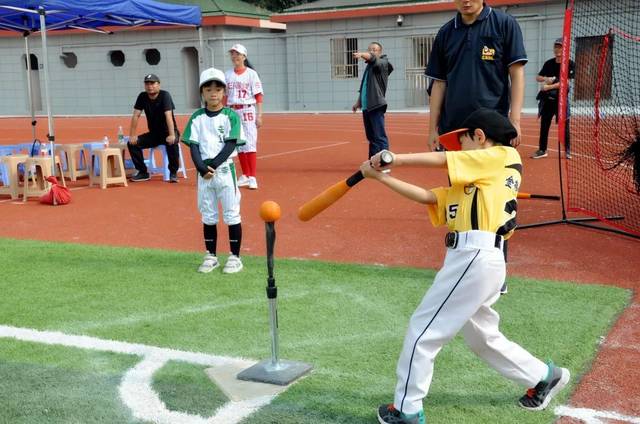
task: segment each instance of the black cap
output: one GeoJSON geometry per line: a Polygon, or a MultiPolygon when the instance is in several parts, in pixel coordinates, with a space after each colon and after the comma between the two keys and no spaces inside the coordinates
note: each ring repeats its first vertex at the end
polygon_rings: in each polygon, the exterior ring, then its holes
{"type": "Polygon", "coordinates": [[[477,129],[482,129],[486,137],[492,140],[494,143],[509,146],[511,140],[517,136],[517,131],[506,117],[491,109],[482,108],[475,111],[467,117],[460,128],[439,136],[437,141],[448,151],[457,151],[461,150],[461,143],[459,139],[460,135],[468,132],[472,133],[477,129]]]}
{"type": "Polygon", "coordinates": [[[491,139],[493,142],[509,146],[512,139],[517,138],[517,131],[508,118],[491,109],[482,108],[477,110],[467,117],[461,126],[466,128],[471,132],[476,129],[482,129],[487,137],[491,139]]]}
{"type": "Polygon", "coordinates": [[[158,76],[154,74],[146,74],[144,78],[144,82],[160,82],[160,80],[158,76]]]}
{"type": "Polygon", "coordinates": [[[557,38],[554,43],[554,47],[555,45],[559,45],[562,46],[563,44],[563,39],[561,38],[557,38]]]}

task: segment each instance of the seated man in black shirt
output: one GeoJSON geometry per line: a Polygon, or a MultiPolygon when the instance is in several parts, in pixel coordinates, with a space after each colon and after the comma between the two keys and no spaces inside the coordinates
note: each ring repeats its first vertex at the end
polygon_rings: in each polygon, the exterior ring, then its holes
{"type": "Polygon", "coordinates": [[[177,172],[179,165],[179,135],[173,111],[175,107],[169,92],[160,89],[160,79],[154,74],[147,74],[144,79],[145,91],[139,94],[135,103],[130,127],[128,149],[134,165],[138,172],[130,180],[134,182],[147,181],[150,177],[144,159],[142,150],[165,144],[168,160],[168,167],[170,174],[170,183],[178,183],[177,172]],[[143,110],[147,120],[148,132],[138,136],[136,135],[137,123],[143,110]]]}

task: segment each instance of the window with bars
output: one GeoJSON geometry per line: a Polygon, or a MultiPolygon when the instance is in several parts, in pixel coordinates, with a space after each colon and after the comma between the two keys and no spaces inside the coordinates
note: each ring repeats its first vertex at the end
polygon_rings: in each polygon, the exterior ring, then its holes
{"type": "Polygon", "coordinates": [[[336,39],[330,39],[331,69],[332,79],[345,79],[358,78],[358,63],[357,59],[353,58],[353,53],[358,52],[358,45],[357,38],[338,38],[336,39]]]}
{"type": "Polygon", "coordinates": [[[407,106],[422,106],[428,103],[426,91],[428,86],[428,80],[424,74],[435,38],[435,34],[430,35],[416,36],[408,38],[409,50],[405,73],[407,92],[406,98],[407,106]]]}

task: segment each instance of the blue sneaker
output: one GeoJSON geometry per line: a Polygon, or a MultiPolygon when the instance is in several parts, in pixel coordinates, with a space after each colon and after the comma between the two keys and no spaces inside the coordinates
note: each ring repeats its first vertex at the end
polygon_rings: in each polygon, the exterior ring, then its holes
{"type": "Polygon", "coordinates": [[[526,394],[519,399],[519,405],[524,409],[537,411],[545,409],[553,397],[565,387],[569,381],[570,377],[570,372],[564,368],[557,367],[551,362],[548,363],[549,370],[547,378],[541,381],[533,388],[528,389],[526,394]]]}
{"type": "Polygon", "coordinates": [[[393,404],[384,404],[379,407],[377,414],[379,423],[384,424],[426,424],[425,416],[423,411],[413,414],[404,414],[396,409],[393,404]]]}

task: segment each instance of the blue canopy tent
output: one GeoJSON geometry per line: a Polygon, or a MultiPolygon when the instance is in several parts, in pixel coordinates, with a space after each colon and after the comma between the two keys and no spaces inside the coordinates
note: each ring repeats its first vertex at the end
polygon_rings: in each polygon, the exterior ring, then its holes
{"type": "MultiPolygon", "coordinates": [[[[190,26],[199,28],[201,24],[200,6],[188,6],[164,3],[152,0],[3,0],[0,4],[0,30],[8,30],[22,33],[25,40],[27,70],[30,71],[30,58],[28,36],[33,33],[40,32],[42,41],[43,55],[42,67],[44,75],[44,92],[48,123],[48,136],[51,152],[54,151],[55,138],[49,91],[49,83],[47,41],[47,31],[76,29],[106,33],[111,33],[114,27],[160,26],[167,25],[190,26]]],[[[27,77],[28,85],[33,133],[35,140],[35,113],[32,100],[31,79],[27,77]]],[[[202,43],[201,31],[199,31],[200,38],[202,43]]]]}

